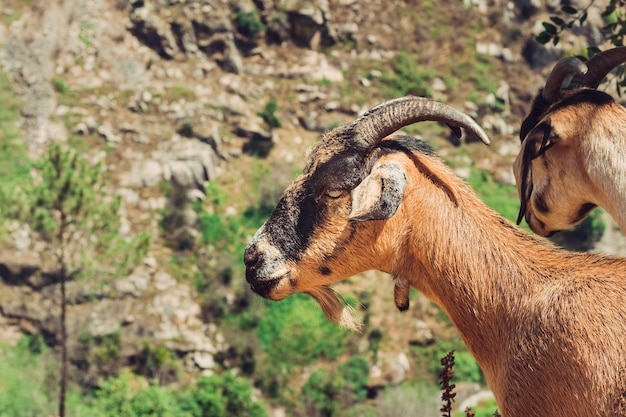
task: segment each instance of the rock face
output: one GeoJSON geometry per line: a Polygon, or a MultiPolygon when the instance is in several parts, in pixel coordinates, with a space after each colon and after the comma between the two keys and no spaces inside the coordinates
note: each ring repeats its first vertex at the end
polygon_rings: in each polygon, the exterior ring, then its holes
{"type": "MultiPolygon", "coordinates": [[[[85,350],[97,351],[105,341],[113,338],[117,354],[107,358],[117,369],[137,361],[145,355],[147,346],[151,348],[166,346],[187,364],[190,372],[210,372],[215,364],[212,356],[228,349],[214,325],[200,321],[200,307],[188,285],[179,283],[168,273],[158,268],[149,258],[128,276],[108,283],[99,282],[98,278],[87,281],[75,281],[67,283],[68,307],[67,311],[68,349],[70,353],[70,362],[77,364],[88,354],[85,350]],[[87,347],[85,336],[90,342],[87,347]]],[[[0,259],[0,276],[2,280],[0,325],[2,341],[15,342],[21,333],[40,333],[54,346],[59,330],[60,295],[57,284],[51,283],[39,288],[32,287],[40,270],[37,265],[21,263],[10,256],[11,261],[0,259]]],[[[99,369],[82,369],[87,372],[86,378],[96,378],[99,369]]]]}

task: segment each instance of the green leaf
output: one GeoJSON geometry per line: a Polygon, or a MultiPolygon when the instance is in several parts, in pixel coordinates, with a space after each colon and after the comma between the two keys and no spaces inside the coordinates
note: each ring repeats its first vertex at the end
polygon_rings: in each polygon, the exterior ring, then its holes
{"type": "Polygon", "coordinates": [[[549,42],[552,38],[552,36],[546,32],[541,32],[535,39],[538,43],[545,44],[549,42]]]}
{"type": "Polygon", "coordinates": [[[561,9],[561,11],[567,14],[577,14],[578,12],[576,9],[568,5],[564,5],[561,9]]]}
{"type": "Polygon", "coordinates": [[[555,16],[551,16],[553,17],[550,17],[550,20],[557,25],[561,27],[563,27],[566,25],[564,21],[560,18],[555,16]]]}
{"type": "Polygon", "coordinates": [[[557,28],[553,24],[546,22],[542,22],[542,24],[546,32],[552,35],[558,34],[557,33],[557,28]]]}
{"type": "Polygon", "coordinates": [[[587,55],[589,58],[598,53],[601,52],[599,48],[591,46],[587,48],[587,55]]]}
{"type": "Polygon", "coordinates": [[[606,17],[614,13],[615,9],[615,7],[611,5],[608,5],[604,11],[601,14],[602,17],[606,17]]]}

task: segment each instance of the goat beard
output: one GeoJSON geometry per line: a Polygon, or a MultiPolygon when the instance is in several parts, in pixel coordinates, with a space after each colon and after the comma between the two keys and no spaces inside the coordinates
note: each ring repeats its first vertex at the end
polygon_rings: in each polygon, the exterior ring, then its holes
{"type": "Polygon", "coordinates": [[[340,326],[356,332],[358,332],[362,329],[363,323],[355,308],[348,305],[342,296],[329,286],[320,286],[304,292],[309,295],[319,304],[328,320],[336,323],[340,326]]]}

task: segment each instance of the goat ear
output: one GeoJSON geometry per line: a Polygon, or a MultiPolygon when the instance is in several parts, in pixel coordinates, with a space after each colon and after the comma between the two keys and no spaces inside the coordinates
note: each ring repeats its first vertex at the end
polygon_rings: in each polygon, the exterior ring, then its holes
{"type": "Polygon", "coordinates": [[[351,193],[352,199],[352,207],[348,220],[355,221],[380,220],[389,218],[395,214],[402,201],[407,180],[406,174],[403,167],[396,163],[388,163],[376,164],[370,173],[351,193]]]}
{"type": "Polygon", "coordinates": [[[528,204],[533,190],[532,169],[532,161],[541,155],[557,141],[557,137],[553,133],[552,127],[548,121],[540,124],[531,130],[523,142],[521,151],[522,155],[520,178],[521,183],[520,190],[520,209],[517,219],[517,224],[520,224],[522,219],[526,213],[528,204]]]}
{"type": "Polygon", "coordinates": [[[541,155],[560,140],[558,133],[552,123],[548,120],[541,123],[535,127],[530,131],[526,140],[529,155],[533,160],[541,155]]]}

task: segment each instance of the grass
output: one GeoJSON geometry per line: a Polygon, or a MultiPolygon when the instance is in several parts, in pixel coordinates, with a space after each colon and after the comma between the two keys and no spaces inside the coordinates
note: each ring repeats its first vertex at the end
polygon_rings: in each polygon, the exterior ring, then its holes
{"type": "Polygon", "coordinates": [[[401,52],[393,58],[392,65],[393,70],[392,74],[383,74],[381,81],[385,89],[391,97],[398,97],[408,95],[414,95],[426,97],[431,97],[432,93],[431,84],[436,75],[434,70],[420,66],[408,53],[401,52]]]}
{"type": "Polygon", "coordinates": [[[192,100],[196,98],[195,94],[192,90],[185,86],[179,85],[174,85],[167,91],[166,95],[166,99],[171,102],[182,100],[180,99],[187,100],[192,100]]]}
{"type": "Polygon", "coordinates": [[[3,6],[4,22],[8,28],[13,22],[14,22],[20,19],[24,11],[30,8],[35,4],[35,0],[3,0],[3,6]]]}
{"type": "Polygon", "coordinates": [[[26,145],[15,125],[19,117],[19,111],[21,103],[17,95],[12,91],[10,81],[6,73],[0,71],[0,103],[3,103],[0,107],[0,177],[5,186],[12,183],[19,183],[29,175],[30,164],[28,161],[26,145]]]}
{"type": "Polygon", "coordinates": [[[517,190],[515,186],[503,184],[495,181],[489,173],[483,170],[470,169],[470,177],[466,180],[473,188],[476,192],[481,200],[512,222],[516,221],[519,209],[519,202],[517,194],[517,190]]]}
{"type": "Polygon", "coordinates": [[[23,336],[17,346],[13,347],[5,344],[0,345],[0,417],[19,416],[51,415],[55,414],[56,390],[56,384],[51,384],[56,374],[54,360],[51,353],[37,336],[23,336]]]}

